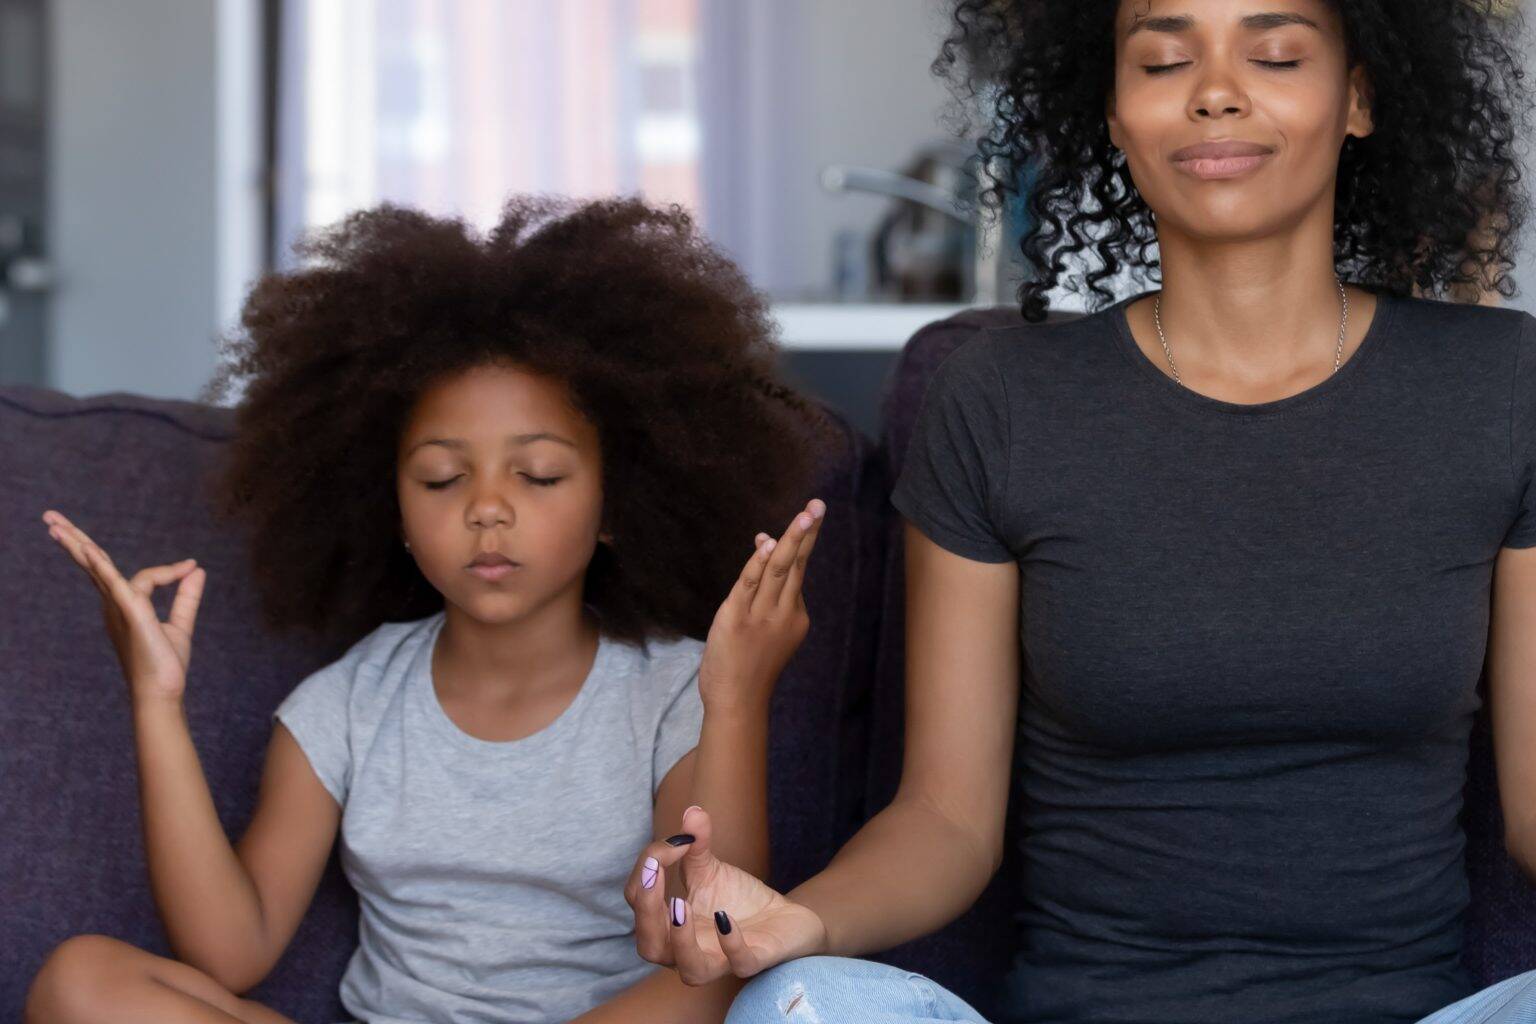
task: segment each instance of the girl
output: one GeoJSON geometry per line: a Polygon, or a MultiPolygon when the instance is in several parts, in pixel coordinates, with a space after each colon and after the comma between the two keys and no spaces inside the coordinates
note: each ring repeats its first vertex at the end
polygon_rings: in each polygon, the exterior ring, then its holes
{"type": "Polygon", "coordinates": [[[460,223],[389,206],[359,213],[301,248],[310,265],[263,279],[248,298],[233,359],[211,390],[245,384],[219,506],[250,524],[253,570],[272,627],[300,626],[351,642],[343,657],[306,678],[277,710],[257,809],[237,846],[222,833],[180,708],[204,574],[192,559],[124,575],[78,527],[50,509],[48,530],[96,584],[133,701],[148,859],[155,898],[178,961],[99,936],[67,940],[42,967],[26,1004],[29,1024],[286,1020],[240,995],[268,973],[299,925],[339,831],[344,871],[361,898],[360,942],[342,981],[341,1002],[360,1022],[720,1020],[735,986],[688,987],[636,957],[622,890],[634,847],[669,832],[667,849],[711,848],[710,807],[730,857],[766,870],[766,719],[772,684],[808,628],[801,584],[825,506],[813,499],[776,542],[763,533],[742,565],[743,524],[777,519],[808,485],[825,423],[772,376],[773,346],[763,304],[729,262],[699,239],[686,215],[620,199],[576,207],[523,198],[483,240],[460,223]],[[176,583],[169,621],[159,622],[150,595],[176,583]]]}
{"type": "Polygon", "coordinates": [[[986,147],[1015,181],[1036,170],[1022,313],[1037,322],[1068,258],[1090,250],[1105,263],[1086,278],[1096,299],[1121,268],[1161,271],[1159,291],[1128,295],[1079,319],[987,330],[952,353],[930,383],[892,499],[907,523],[907,739],[900,792],[819,874],[784,896],[717,858],[688,878],[694,916],[724,911],[726,928],[662,929],[650,894],[637,907],[638,948],[695,982],[754,973],[729,1021],[980,1021],[974,1008],[931,981],[856,957],[941,928],[974,902],[1002,861],[1009,790],[1018,782],[1020,886],[1011,904],[1019,929],[1000,1019],[1024,1022],[1458,1023],[1536,1021],[1536,972],[1476,992],[1461,963],[1461,915],[1469,900],[1459,814],[1480,671],[1486,660],[1508,849],[1529,874],[1536,865],[1536,319],[1527,313],[1427,298],[1469,288],[1509,294],[1512,243],[1526,212],[1513,145],[1523,112],[1512,5],[1469,0],[964,0],[947,54],[987,73],[999,113],[986,147]]]}

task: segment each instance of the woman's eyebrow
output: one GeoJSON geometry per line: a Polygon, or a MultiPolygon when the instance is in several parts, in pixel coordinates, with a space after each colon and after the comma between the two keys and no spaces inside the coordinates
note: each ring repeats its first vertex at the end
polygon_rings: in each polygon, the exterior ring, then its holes
{"type": "MultiPolygon", "coordinates": [[[[1316,22],[1298,12],[1265,12],[1246,15],[1240,21],[1241,27],[1248,30],[1264,30],[1294,24],[1321,30],[1316,22]]],[[[1179,33],[1188,31],[1196,25],[1195,19],[1189,15],[1168,15],[1153,17],[1140,17],[1134,20],[1126,32],[1126,38],[1142,30],[1169,33],[1179,33]]]]}

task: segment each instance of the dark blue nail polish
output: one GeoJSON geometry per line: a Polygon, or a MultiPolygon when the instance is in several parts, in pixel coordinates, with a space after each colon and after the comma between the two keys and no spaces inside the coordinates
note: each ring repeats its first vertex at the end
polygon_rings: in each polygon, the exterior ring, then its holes
{"type": "Polygon", "coordinates": [[[688,833],[681,833],[670,837],[665,840],[666,844],[673,847],[688,845],[695,842],[695,836],[688,833]]]}
{"type": "Polygon", "coordinates": [[[714,911],[714,918],[717,929],[721,935],[729,935],[732,930],[731,922],[727,914],[723,911],[714,911]]]}

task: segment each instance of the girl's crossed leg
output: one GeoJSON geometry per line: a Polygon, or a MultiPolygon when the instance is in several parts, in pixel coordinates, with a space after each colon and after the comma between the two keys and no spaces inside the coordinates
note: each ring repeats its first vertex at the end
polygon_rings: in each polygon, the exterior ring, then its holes
{"type": "Polygon", "coordinates": [[[184,963],[151,954],[130,944],[102,935],[81,935],[66,940],[55,949],[38,972],[29,991],[24,1010],[24,1024],[295,1024],[288,1018],[253,1001],[238,997],[205,973],[184,963]]]}

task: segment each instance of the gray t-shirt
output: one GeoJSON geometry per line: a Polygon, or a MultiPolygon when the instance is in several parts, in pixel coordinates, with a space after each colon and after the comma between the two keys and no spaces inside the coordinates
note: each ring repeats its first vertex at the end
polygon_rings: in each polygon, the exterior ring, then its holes
{"type": "Polygon", "coordinates": [[[360,898],[360,942],[340,985],[346,1010],[367,1024],[563,1022],[604,1001],[656,968],[638,957],[623,888],[641,848],[653,838],[653,794],[666,774],[697,742],[703,717],[696,677],[703,646],[698,640],[650,641],[649,652],[603,637],[588,677],[570,705],[547,728],[522,739],[498,743],[473,737],[457,727],[438,702],[431,678],[431,653],[445,617],[442,612],[417,622],[384,624],[354,645],[343,657],[302,681],[273,714],[295,737],[321,781],[342,807],[340,846],[343,869],[360,898]]]}
{"type": "Polygon", "coordinates": [[[1471,990],[1459,962],[1462,912],[1469,901],[1460,813],[1470,730],[1487,640],[1492,570],[1500,548],[1536,546],[1536,318],[1521,311],[1383,296],[1362,344],[1333,376],[1296,395],[1251,406],[1209,398],[1174,382],[1133,340],[1123,312],[1136,295],[1079,320],[992,329],[968,340],[941,364],[925,396],[892,503],[939,546],[974,560],[1020,564],[1022,680],[1017,790],[1023,875],[1010,1020],[1107,1023],[1412,1022],[1471,990]]]}

